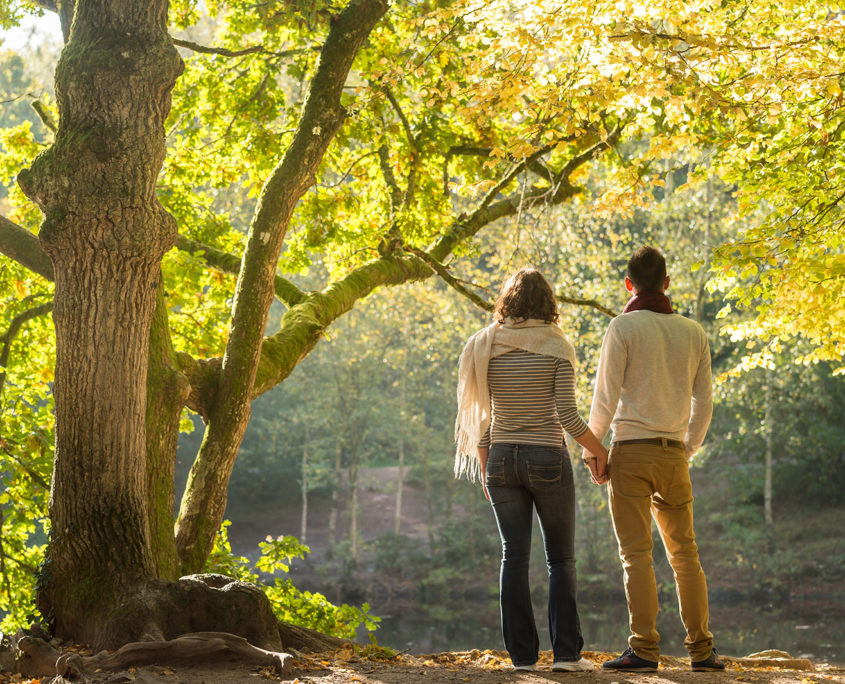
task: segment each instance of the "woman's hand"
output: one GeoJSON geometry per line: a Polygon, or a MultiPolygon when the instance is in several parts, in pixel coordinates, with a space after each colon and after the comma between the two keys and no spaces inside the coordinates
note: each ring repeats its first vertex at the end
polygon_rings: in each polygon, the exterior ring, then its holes
{"type": "Polygon", "coordinates": [[[592,482],[597,485],[603,485],[608,481],[607,468],[608,452],[603,446],[599,445],[602,448],[596,453],[585,448],[582,455],[582,459],[590,470],[592,482]]]}

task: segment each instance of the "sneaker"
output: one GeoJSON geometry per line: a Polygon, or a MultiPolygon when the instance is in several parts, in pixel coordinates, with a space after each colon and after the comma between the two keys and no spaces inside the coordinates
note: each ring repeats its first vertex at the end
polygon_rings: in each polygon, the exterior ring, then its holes
{"type": "Polygon", "coordinates": [[[528,664],[530,665],[513,665],[513,670],[518,671],[534,671],[536,667],[532,664],[528,664]]]}
{"type": "Polygon", "coordinates": [[[725,670],[725,663],[719,659],[715,647],[711,652],[710,656],[706,659],[701,661],[691,661],[691,669],[694,671],[720,671],[725,670]]]}
{"type": "Polygon", "coordinates": [[[576,661],[558,661],[553,663],[552,667],[552,671],[579,672],[594,671],[595,667],[592,662],[583,657],[576,661]]]}
{"type": "Polygon", "coordinates": [[[618,657],[612,660],[602,663],[602,670],[629,671],[647,671],[649,672],[658,670],[658,662],[646,660],[637,656],[633,649],[629,647],[618,657]]]}

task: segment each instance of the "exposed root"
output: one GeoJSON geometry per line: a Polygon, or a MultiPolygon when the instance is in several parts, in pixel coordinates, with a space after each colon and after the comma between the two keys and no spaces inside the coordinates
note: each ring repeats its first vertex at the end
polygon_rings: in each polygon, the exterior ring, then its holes
{"type": "Polygon", "coordinates": [[[234,661],[259,666],[272,666],[280,676],[289,676],[292,668],[292,656],[285,653],[270,651],[253,646],[243,638],[223,632],[200,632],[184,635],[168,641],[138,642],[127,644],[115,652],[103,651],[87,658],[71,652],[61,656],[54,662],[55,673],[60,677],[83,679],[97,670],[120,670],[133,666],[153,664],[184,665],[201,659],[204,664],[221,660],[234,661]]]}

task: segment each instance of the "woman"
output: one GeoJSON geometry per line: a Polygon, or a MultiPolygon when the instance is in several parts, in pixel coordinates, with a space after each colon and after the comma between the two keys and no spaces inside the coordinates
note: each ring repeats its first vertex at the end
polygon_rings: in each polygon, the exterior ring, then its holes
{"type": "Polygon", "coordinates": [[[572,468],[564,437],[564,429],[593,455],[607,452],[576,411],[574,387],[575,351],[559,328],[556,301],[550,285],[535,268],[523,268],[506,281],[495,307],[494,323],[472,336],[461,354],[458,391],[456,475],[468,474],[472,480],[480,475],[485,494],[493,507],[503,546],[500,580],[500,604],[504,642],[516,670],[533,670],[538,658],[539,642],[531,604],[528,576],[533,509],[538,511],[549,574],[549,625],[556,671],[591,671],[594,666],[580,655],[583,644],[577,610],[574,547],[574,488],[572,468]]]}

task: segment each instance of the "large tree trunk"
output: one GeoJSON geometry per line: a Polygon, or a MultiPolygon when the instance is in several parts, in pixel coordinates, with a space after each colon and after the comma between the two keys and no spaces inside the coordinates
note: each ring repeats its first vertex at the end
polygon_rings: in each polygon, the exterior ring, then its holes
{"type": "Polygon", "coordinates": [[[21,187],[45,214],[39,237],[54,266],[55,277],[54,317],[57,340],[57,365],[53,390],[56,408],[56,448],[50,507],[52,529],[38,601],[42,614],[52,617],[57,633],[93,642],[125,591],[153,577],[154,565],[150,547],[145,464],[146,380],[150,329],[162,256],[176,241],[176,225],[157,202],[154,185],[164,157],[164,120],[170,107],[170,92],[183,65],[166,31],[167,0],[131,4],[119,0],[78,0],[72,33],[55,72],[60,119],[55,144],[18,177],[21,187]]]}

